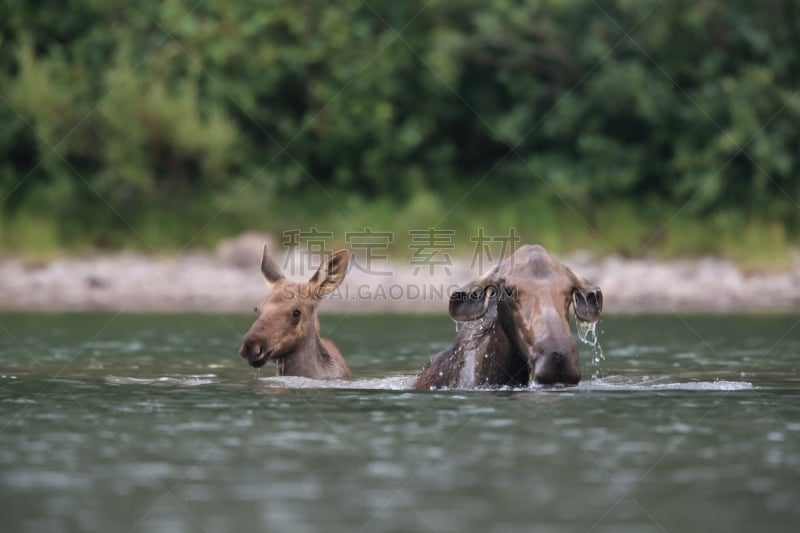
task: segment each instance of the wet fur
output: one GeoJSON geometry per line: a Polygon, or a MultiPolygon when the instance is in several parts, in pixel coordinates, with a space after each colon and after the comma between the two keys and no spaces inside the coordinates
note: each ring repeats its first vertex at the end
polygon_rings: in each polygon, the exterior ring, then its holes
{"type": "Polygon", "coordinates": [[[580,379],[577,348],[571,335],[569,323],[569,309],[573,301],[580,303],[579,319],[595,321],[602,310],[602,293],[555,259],[540,245],[523,245],[517,251],[487,274],[457,294],[451,295],[450,316],[463,323],[451,347],[434,356],[415,381],[414,388],[420,390],[447,388],[527,386],[533,375],[538,382],[576,384],[580,379]],[[492,286],[496,293],[492,297],[484,290],[492,286]]]}
{"type": "Polygon", "coordinates": [[[530,374],[526,357],[509,337],[498,316],[498,306],[508,305],[504,302],[499,303],[493,298],[486,314],[482,319],[464,323],[458,333],[452,346],[436,355],[418,377],[414,385],[415,389],[421,390],[447,388],[486,387],[505,385],[512,386],[524,386],[528,384],[530,374]],[[468,380],[465,376],[466,354],[469,350],[473,350],[475,355],[473,380],[468,380]]]}

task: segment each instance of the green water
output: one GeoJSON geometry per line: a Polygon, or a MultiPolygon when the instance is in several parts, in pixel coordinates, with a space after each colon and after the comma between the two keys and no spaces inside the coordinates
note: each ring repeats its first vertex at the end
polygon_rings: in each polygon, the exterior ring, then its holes
{"type": "Polygon", "coordinates": [[[453,323],[442,317],[322,317],[322,328],[339,345],[354,373],[353,381],[327,383],[295,378],[275,378],[269,366],[255,374],[237,354],[240,335],[249,325],[251,316],[5,315],[0,315],[0,529],[4,532],[105,532],[390,531],[395,532],[638,531],[796,531],[800,522],[800,325],[798,316],[724,316],[608,317],[597,327],[605,359],[595,365],[593,348],[580,345],[584,376],[598,375],[573,389],[541,390],[413,392],[407,389],[413,374],[455,335],[453,323]]]}

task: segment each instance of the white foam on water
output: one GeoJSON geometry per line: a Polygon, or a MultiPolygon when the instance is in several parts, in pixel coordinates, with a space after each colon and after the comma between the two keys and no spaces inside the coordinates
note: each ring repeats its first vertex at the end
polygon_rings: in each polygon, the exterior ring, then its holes
{"type": "Polygon", "coordinates": [[[213,384],[218,382],[214,374],[207,374],[203,375],[195,375],[179,377],[169,376],[142,378],[108,375],[103,380],[107,383],[117,385],[147,385],[176,386],[196,386],[213,384]]]}
{"type": "MultiPolygon", "coordinates": [[[[533,384],[528,387],[500,387],[466,388],[458,387],[443,390],[464,392],[468,391],[485,392],[505,391],[552,392],[615,392],[701,391],[721,392],[726,391],[743,391],[756,389],[752,383],[744,381],[719,380],[707,381],[680,381],[674,376],[650,376],[631,378],[620,376],[605,377],[583,381],[578,386],[546,386],[533,384]]],[[[317,389],[411,391],[417,375],[396,375],[382,378],[370,378],[322,380],[293,376],[274,376],[257,378],[258,382],[268,388],[305,389],[317,389]]],[[[150,377],[144,378],[108,375],[103,379],[106,383],[116,385],[142,385],[192,387],[221,383],[214,374],[203,374],[178,377],[172,376],[150,377]]]]}
{"type": "Polygon", "coordinates": [[[269,387],[308,389],[317,389],[321,388],[328,389],[389,390],[410,390],[416,377],[415,375],[401,375],[382,378],[366,378],[347,380],[338,379],[328,380],[322,380],[293,376],[276,376],[259,378],[258,381],[269,387]]]}
{"type": "Polygon", "coordinates": [[[755,388],[752,383],[743,381],[716,380],[712,381],[690,381],[686,382],[664,381],[662,377],[654,379],[650,378],[625,380],[607,378],[583,382],[578,386],[578,390],[617,391],[733,391],[751,390],[755,388]]]}

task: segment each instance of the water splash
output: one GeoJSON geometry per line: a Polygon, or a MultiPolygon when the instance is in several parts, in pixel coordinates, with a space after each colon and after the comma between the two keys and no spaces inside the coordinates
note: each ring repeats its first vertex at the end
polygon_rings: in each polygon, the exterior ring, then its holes
{"type": "Polygon", "coordinates": [[[583,342],[592,346],[596,346],[598,342],[596,331],[597,321],[593,322],[586,322],[576,318],[576,323],[579,339],[583,342]]]}
{"type": "Polygon", "coordinates": [[[598,379],[603,377],[603,370],[601,365],[605,358],[602,348],[600,344],[596,328],[599,321],[590,322],[582,321],[576,317],[576,327],[580,341],[592,347],[593,353],[592,363],[593,367],[592,379],[598,379]]]}

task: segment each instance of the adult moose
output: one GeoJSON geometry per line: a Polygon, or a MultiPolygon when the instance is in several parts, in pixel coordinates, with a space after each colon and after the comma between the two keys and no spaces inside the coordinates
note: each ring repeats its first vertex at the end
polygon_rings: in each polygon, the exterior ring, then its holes
{"type": "Polygon", "coordinates": [[[340,250],[327,256],[317,271],[306,284],[287,281],[276,262],[269,256],[266,244],[262,253],[261,270],[268,287],[268,293],[256,309],[258,317],[244,336],[239,354],[254,368],[260,368],[270,360],[275,361],[279,376],[300,376],[318,379],[350,378],[350,371],[338,349],[329,340],[320,338],[317,307],[321,299],[333,291],[344,279],[350,259],[350,251],[340,250]]]}
{"type": "Polygon", "coordinates": [[[571,304],[578,320],[596,322],[602,311],[602,294],[599,288],[589,284],[556,259],[540,245],[523,245],[512,255],[499,264],[483,277],[451,295],[449,306],[450,316],[463,324],[452,346],[437,355],[415,380],[414,389],[487,387],[498,386],[526,386],[532,380],[540,384],[576,384],[581,380],[576,344],[570,332],[569,309],[571,304]]]}

